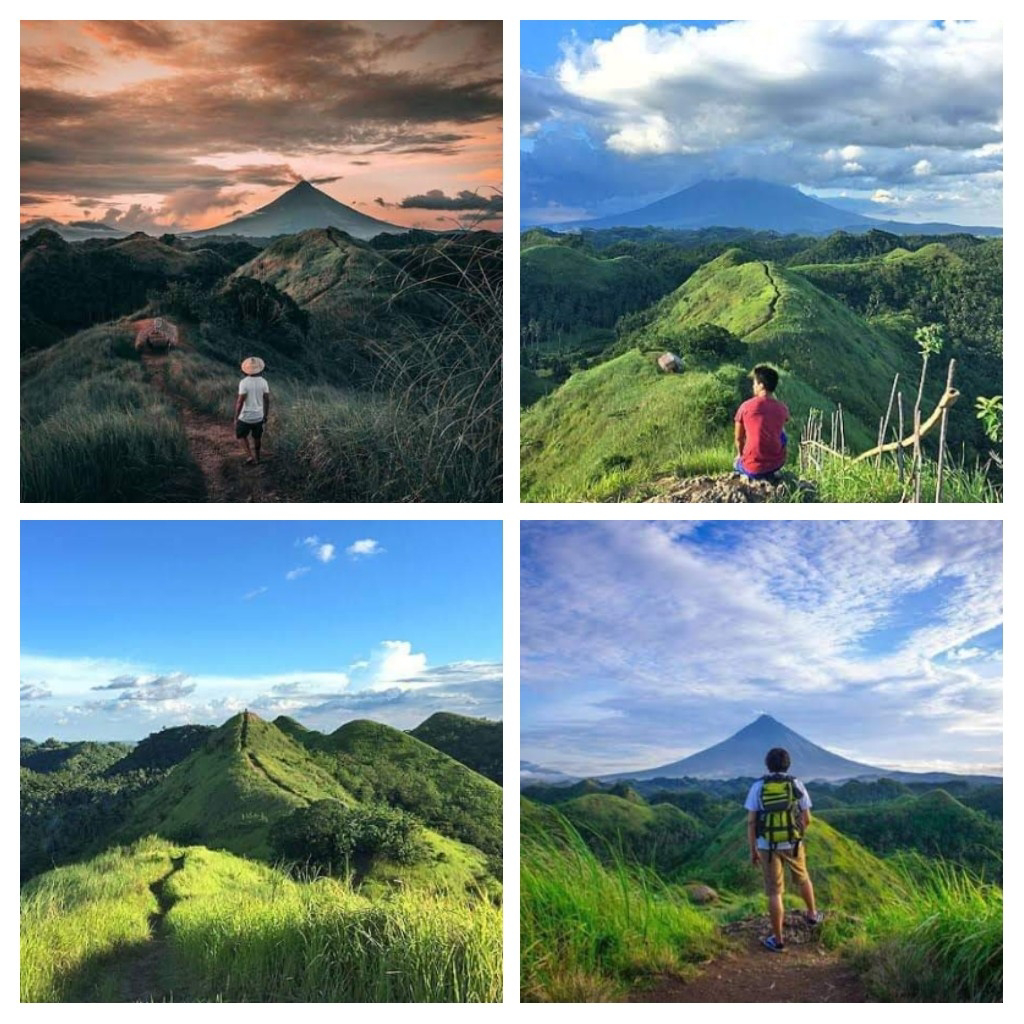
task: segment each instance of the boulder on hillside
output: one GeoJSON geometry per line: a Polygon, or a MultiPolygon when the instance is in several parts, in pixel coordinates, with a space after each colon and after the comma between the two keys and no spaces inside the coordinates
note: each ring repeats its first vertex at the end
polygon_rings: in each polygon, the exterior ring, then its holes
{"type": "Polygon", "coordinates": [[[719,898],[718,892],[709,886],[698,883],[691,883],[684,887],[691,902],[697,905],[705,905],[716,902],[719,898]]]}
{"type": "Polygon", "coordinates": [[[666,352],[658,358],[657,363],[662,372],[669,373],[679,373],[683,372],[683,360],[677,355],[670,352],[666,352]]]}

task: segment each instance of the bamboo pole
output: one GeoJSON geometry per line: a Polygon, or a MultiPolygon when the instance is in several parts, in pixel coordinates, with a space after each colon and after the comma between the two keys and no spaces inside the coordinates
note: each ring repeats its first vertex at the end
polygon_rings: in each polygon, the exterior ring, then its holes
{"type": "MultiPolygon", "coordinates": [[[[894,399],[896,393],[899,377],[899,373],[895,373],[889,400],[884,418],[884,423],[882,427],[879,442],[880,449],[885,442],[885,435],[887,432],[894,399]]],[[[880,467],[882,453],[879,450],[877,464],[880,467]]]]}
{"type": "MultiPolygon", "coordinates": [[[[920,438],[926,434],[940,420],[944,410],[948,410],[959,399],[959,392],[953,388],[949,388],[943,395],[935,409],[928,419],[922,423],[920,419],[920,410],[915,407],[914,414],[915,429],[913,433],[899,441],[888,443],[882,446],[882,452],[896,450],[900,447],[914,447],[915,457],[919,456],[920,438]]],[[[857,462],[878,454],[877,449],[872,449],[856,457],[853,461],[857,462]]]]}
{"type": "MultiPolygon", "coordinates": [[[[905,455],[903,446],[898,446],[896,450],[896,456],[900,482],[902,487],[905,480],[905,455]]],[[[897,399],[898,411],[898,431],[897,438],[902,438],[904,430],[904,414],[903,407],[902,392],[899,392],[897,399]]]]}
{"type": "MultiPolygon", "coordinates": [[[[941,500],[942,481],[948,410],[948,406],[942,410],[941,420],[939,446],[937,465],[936,492],[935,501],[938,504],[941,500]]],[[[947,376],[946,393],[952,391],[952,382],[956,360],[950,359],[947,376]]]]}

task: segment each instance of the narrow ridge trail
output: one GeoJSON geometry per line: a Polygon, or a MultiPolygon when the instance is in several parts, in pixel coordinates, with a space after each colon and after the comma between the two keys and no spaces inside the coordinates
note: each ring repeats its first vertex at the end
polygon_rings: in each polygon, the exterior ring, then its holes
{"type": "Polygon", "coordinates": [[[628,1002],[680,1002],[703,1003],[725,1002],[768,1003],[806,1002],[855,1003],[869,1001],[864,985],[855,971],[842,961],[838,952],[821,947],[814,933],[796,913],[787,913],[785,931],[786,951],[772,954],[761,946],[760,937],[770,931],[766,917],[750,918],[723,927],[723,932],[738,943],[733,949],[702,967],[699,974],[689,982],[670,974],[658,977],[651,986],[629,993],[628,1002]]]}
{"type": "Polygon", "coordinates": [[[272,465],[272,456],[265,456],[260,465],[247,465],[232,425],[221,418],[198,412],[188,406],[184,398],[167,386],[165,371],[169,366],[166,356],[143,352],[142,357],[143,371],[148,382],[163,393],[176,409],[185,431],[191,455],[203,478],[207,502],[275,502],[285,500],[279,496],[272,465]]]}
{"type": "Polygon", "coordinates": [[[122,1002],[171,1002],[173,994],[166,984],[166,965],[169,955],[164,920],[173,903],[166,891],[166,883],[173,875],[184,867],[185,854],[171,859],[170,870],[149,886],[158,903],[158,909],[149,917],[150,939],[136,953],[117,964],[117,970],[122,980],[122,1002]]]}
{"type": "Polygon", "coordinates": [[[776,282],[771,273],[769,265],[766,261],[761,261],[762,268],[773,291],[773,295],[769,302],[767,313],[764,319],[746,332],[748,336],[771,322],[775,315],[777,305],[781,297],[781,293],[776,282]]]}

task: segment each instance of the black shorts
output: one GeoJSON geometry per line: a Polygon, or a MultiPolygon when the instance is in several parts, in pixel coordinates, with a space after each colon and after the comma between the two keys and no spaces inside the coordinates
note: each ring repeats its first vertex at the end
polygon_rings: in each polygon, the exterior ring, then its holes
{"type": "Polygon", "coordinates": [[[254,422],[248,422],[238,419],[236,422],[236,437],[239,439],[244,439],[251,433],[254,439],[260,440],[262,436],[264,425],[264,421],[254,422]]]}

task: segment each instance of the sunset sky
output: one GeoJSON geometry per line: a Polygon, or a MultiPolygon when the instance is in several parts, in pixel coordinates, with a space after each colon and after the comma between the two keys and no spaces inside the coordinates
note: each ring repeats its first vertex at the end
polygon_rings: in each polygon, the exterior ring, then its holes
{"type": "Polygon", "coordinates": [[[451,228],[460,219],[487,216],[480,226],[500,230],[502,22],[21,22],[22,219],[99,220],[126,230],[162,231],[211,227],[266,204],[302,178],[363,213],[404,226],[451,228]]]}

